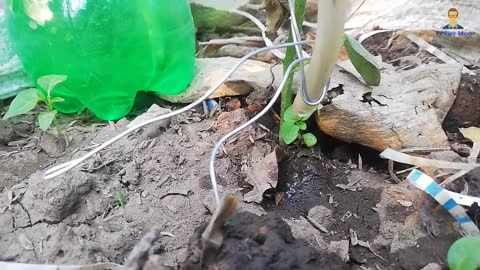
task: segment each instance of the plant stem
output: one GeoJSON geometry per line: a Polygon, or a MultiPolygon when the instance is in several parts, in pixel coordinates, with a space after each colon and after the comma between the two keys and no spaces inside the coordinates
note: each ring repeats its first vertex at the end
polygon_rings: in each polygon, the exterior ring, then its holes
{"type": "Polygon", "coordinates": [[[59,124],[56,118],[56,116],[53,120],[53,121],[55,128],[56,132],[56,136],[59,137],[61,134],[61,129],[59,124]]]}
{"type": "MultiPolygon", "coordinates": [[[[56,115],[53,120],[53,123],[55,127],[55,133],[56,137],[59,137],[61,134],[61,129],[56,117],[56,115]]],[[[53,103],[52,103],[49,95],[47,98],[47,101],[45,102],[47,106],[47,110],[48,112],[52,112],[53,110],[53,103]]]]}
{"type": "MultiPolygon", "coordinates": [[[[287,81],[285,87],[282,92],[281,99],[281,110],[280,114],[281,118],[281,122],[283,122],[285,112],[288,107],[292,105],[293,97],[292,89],[293,81],[293,71],[287,81]]],[[[305,10],[306,0],[295,0],[295,15],[297,24],[300,30],[303,23],[305,10]]],[[[296,53],[295,47],[287,47],[285,58],[283,64],[283,69],[284,74],[290,64],[294,61],[296,53]]],[[[293,42],[293,34],[291,30],[288,38],[288,42],[293,42]]],[[[283,140],[281,134],[279,134],[279,142],[281,145],[285,145],[283,140]]]]}

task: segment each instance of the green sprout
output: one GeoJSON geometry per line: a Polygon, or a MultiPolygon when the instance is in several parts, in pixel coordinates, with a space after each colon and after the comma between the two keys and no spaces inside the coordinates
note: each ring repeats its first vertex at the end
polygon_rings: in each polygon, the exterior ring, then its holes
{"type": "Polygon", "coordinates": [[[312,133],[307,133],[302,135],[301,132],[307,130],[307,125],[305,121],[310,117],[310,115],[303,117],[296,115],[293,111],[293,107],[291,106],[286,109],[284,116],[284,119],[280,127],[280,133],[282,138],[286,144],[290,144],[296,140],[300,136],[302,137],[304,142],[307,147],[313,147],[317,142],[316,138],[312,133]]]}
{"type": "MultiPolygon", "coordinates": [[[[379,86],[381,77],[380,69],[375,59],[359,42],[349,35],[345,35],[343,39],[343,44],[352,63],[355,68],[360,74],[368,86],[379,86]]],[[[312,133],[300,134],[302,131],[306,131],[307,126],[305,122],[310,118],[314,111],[307,115],[302,117],[297,115],[293,112],[293,104],[286,102],[288,103],[282,103],[282,108],[284,104],[289,104],[289,105],[284,112],[280,129],[280,135],[282,142],[288,145],[294,142],[298,138],[302,138],[304,143],[308,147],[313,147],[317,142],[317,138],[312,133]]],[[[294,70],[298,72],[298,68],[294,70]]]]}
{"type": "Polygon", "coordinates": [[[117,200],[120,207],[125,207],[125,196],[123,192],[119,192],[117,196],[117,200]]]}
{"type": "MultiPolygon", "coordinates": [[[[282,120],[285,119],[285,115],[288,108],[292,105],[293,99],[292,100],[293,94],[292,88],[293,84],[294,72],[292,72],[288,78],[284,88],[281,94],[281,110],[280,115],[282,120]]],[[[304,18],[305,12],[306,0],[296,0],[295,3],[295,11],[296,21],[297,25],[302,25],[304,18]]],[[[295,59],[295,54],[296,52],[295,47],[287,47],[286,53],[283,65],[284,74],[290,65],[295,59]]],[[[283,138],[283,134],[284,133],[280,132],[280,144],[286,143],[287,139],[283,138]]],[[[288,38],[288,42],[293,42],[293,34],[294,33],[290,32],[288,38]]],[[[299,71],[299,67],[295,67],[295,71],[299,71]]]]}
{"type": "Polygon", "coordinates": [[[41,130],[46,131],[49,129],[52,123],[54,124],[57,137],[61,134],[60,127],[56,118],[58,112],[52,107],[56,103],[62,102],[65,100],[60,97],[52,97],[51,94],[52,90],[59,84],[65,81],[67,77],[63,75],[47,75],[42,77],[37,80],[37,84],[46,92],[46,96],[43,92],[36,88],[31,88],[21,91],[14,99],[10,105],[8,110],[3,118],[4,120],[27,113],[35,108],[39,102],[46,104],[47,111],[38,113],[38,123],[41,130]]]}

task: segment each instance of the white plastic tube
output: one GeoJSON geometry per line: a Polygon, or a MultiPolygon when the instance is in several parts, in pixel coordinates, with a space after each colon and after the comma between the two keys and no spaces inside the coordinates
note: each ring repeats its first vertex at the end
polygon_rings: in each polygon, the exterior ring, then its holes
{"type": "MultiPolygon", "coordinates": [[[[317,26],[315,43],[311,61],[308,67],[306,82],[308,96],[312,99],[317,99],[321,97],[325,87],[332,73],[335,66],[338,54],[342,45],[342,41],[344,34],[344,26],[346,18],[350,15],[350,0],[318,0],[317,26]]],[[[310,106],[305,103],[300,95],[297,95],[294,101],[293,106],[294,111],[297,115],[304,116],[308,115],[318,107],[316,106],[310,106]]]]}

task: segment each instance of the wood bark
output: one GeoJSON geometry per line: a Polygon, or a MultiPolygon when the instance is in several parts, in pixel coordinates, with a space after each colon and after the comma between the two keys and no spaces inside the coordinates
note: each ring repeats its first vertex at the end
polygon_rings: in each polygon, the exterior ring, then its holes
{"type": "Polygon", "coordinates": [[[355,77],[339,68],[335,71],[332,77],[333,86],[342,84],[344,93],[333,100],[331,104],[319,109],[316,117],[318,126],[322,131],[331,136],[347,142],[356,143],[381,151],[387,148],[399,149],[411,147],[449,147],[447,137],[442,128],[442,122],[454,101],[457,89],[460,81],[462,65],[446,64],[434,64],[418,67],[411,70],[400,72],[392,72],[384,74],[380,85],[373,88],[367,87],[355,77]],[[364,96],[371,92],[370,103],[364,100],[364,96]]]}

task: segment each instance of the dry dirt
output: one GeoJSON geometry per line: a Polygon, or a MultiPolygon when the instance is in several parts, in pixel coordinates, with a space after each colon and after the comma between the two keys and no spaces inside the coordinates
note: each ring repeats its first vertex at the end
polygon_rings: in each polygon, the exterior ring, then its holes
{"type": "MultiPolygon", "coordinates": [[[[138,240],[153,227],[159,227],[162,231],[171,233],[174,237],[164,236],[154,246],[153,253],[158,254],[165,265],[176,267],[185,260],[189,240],[200,225],[209,220],[214,209],[214,199],[209,181],[207,160],[215,141],[232,128],[247,120],[249,115],[244,109],[223,112],[211,119],[197,112],[189,113],[172,119],[171,123],[156,130],[141,130],[125,138],[64,175],[48,180],[40,180],[38,172],[52,165],[67,161],[86,153],[92,144],[102,142],[125,129],[128,121],[124,119],[113,125],[101,127],[94,132],[80,121],[65,132],[72,140],[60,156],[52,158],[44,151],[58,152],[59,144],[42,138],[39,132],[19,123],[7,124],[14,130],[9,145],[0,146],[2,158],[0,208],[0,260],[34,263],[77,264],[109,261],[122,264],[138,240]],[[119,193],[125,194],[125,207],[120,207],[117,198],[119,193]],[[10,199],[22,193],[24,189],[24,194],[10,204],[10,199]],[[19,136],[29,134],[30,139],[19,136]],[[13,196],[8,196],[13,187],[13,196]]],[[[361,267],[400,269],[413,269],[434,262],[442,264],[448,247],[458,235],[453,230],[454,221],[438,209],[431,211],[441,224],[441,235],[431,239],[422,226],[418,210],[422,201],[416,190],[406,184],[390,185],[386,174],[373,171],[367,172],[356,169],[356,165],[326,158],[318,146],[309,150],[297,145],[288,148],[289,157],[280,163],[278,187],[267,192],[261,205],[241,202],[239,211],[255,215],[269,214],[266,220],[281,218],[290,226],[293,237],[312,246],[320,259],[337,254],[337,260],[346,260],[342,267],[357,269],[361,267]],[[352,247],[351,236],[354,232],[360,240],[371,243],[371,250],[358,245],[352,247]],[[353,183],[356,191],[343,190],[335,185],[353,183]],[[412,207],[402,207],[396,199],[410,200],[415,203],[412,207]],[[284,192],[283,199],[276,205],[271,195],[284,192]],[[327,228],[326,234],[313,226],[312,220],[327,228]],[[412,254],[423,254],[414,261],[412,254]],[[433,243],[437,248],[430,252],[433,243]]],[[[245,170],[251,166],[252,155],[264,156],[272,152],[275,146],[270,134],[252,144],[248,135],[264,133],[264,129],[255,124],[226,146],[217,163],[217,173],[222,190],[240,198],[251,189],[245,180],[245,170]]],[[[275,127],[270,115],[261,121],[268,128],[275,127]]],[[[25,116],[21,121],[33,121],[33,116],[25,116]]],[[[284,248],[271,256],[283,256],[284,248]]],[[[282,234],[289,234],[288,227],[282,227],[282,234]]]]}

